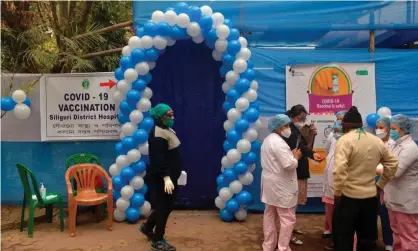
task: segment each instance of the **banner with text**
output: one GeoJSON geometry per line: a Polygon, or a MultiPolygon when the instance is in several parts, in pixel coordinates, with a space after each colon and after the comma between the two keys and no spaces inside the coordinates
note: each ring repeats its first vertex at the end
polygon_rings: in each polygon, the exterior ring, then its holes
{"type": "Polygon", "coordinates": [[[112,100],[112,93],[116,84],[113,73],[102,73],[100,74],[71,74],[49,75],[43,77],[40,82],[41,86],[40,98],[41,102],[41,137],[42,141],[54,141],[91,140],[118,139],[120,132],[120,125],[117,119],[116,105],[112,100]]]}
{"type": "MultiPolygon", "coordinates": [[[[328,137],[332,130],[332,126],[336,119],[335,113],[343,110],[347,110],[353,105],[357,106],[364,120],[367,114],[376,112],[375,71],[375,67],[374,63],[334,63],[336,64],[313,65],[295,65],[286,67],[286,108],[289,110],[293,105],[302,104],[309,112],[308,123],[314,123],[317,128],[317,134],[314,145],[314,150],[325,155],[325,145],[328,137]]],[[[321,197],[323,194],[323,179],[324,169],[326,165],[325,161],[320,163],[310,159],[310,169],[311,177],[308,181],[308,197],[321,197]]]]}

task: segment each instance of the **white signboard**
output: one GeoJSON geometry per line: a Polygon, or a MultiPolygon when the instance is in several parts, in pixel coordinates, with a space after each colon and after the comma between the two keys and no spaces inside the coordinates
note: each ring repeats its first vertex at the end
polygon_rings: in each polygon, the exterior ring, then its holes
{"type": "Polygon", "coordinates": [[[42,141],[57,141],[88,140],[118,139],[120,132],[120,125],[117,119],[117,110],[116,105],[112,100],[116,82],[112,73],[104,73],[94,74],[68,74],[50,75],[44,76],[41,80],[41,137],[42,141]]]}

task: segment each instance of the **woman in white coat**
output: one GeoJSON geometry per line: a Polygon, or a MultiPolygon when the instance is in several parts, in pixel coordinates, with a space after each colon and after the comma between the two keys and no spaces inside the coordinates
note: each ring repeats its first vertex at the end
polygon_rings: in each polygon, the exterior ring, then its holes
{"type": "Polygon", "coordinates": [[[411,134],[415,133],[415,122],[404,115],[396,115],[391,118],[391,125],[390,136],[395,142],[392,151],[393,154],[398,157],[399,165],[394,178],[384,187],[384,199],[389,212],[390,224],[393,231],[393,250],[406,251],[418,251],[418,146],[412,139],[411,134]]]}
{"type": "MultiPolygon", "coordinates": [[[[332,130],[327,138],[326,144],[325,149],[326,147],[326,154],[328,155],[331,145],[336,141],[334,135],[333,137],[334,132],[332,130]]],[[[347,111],[345,110],[337,112],[335,114],[337,121],[339,121],[341,122],[344,116],[347,111]]]]}
{"type": "Polygon", "coordinates": [[[272,132],[264,141],[261,148],[261,163],[262,167],[261,184],[261,200],[265,205],[263,224],[264,234],[263,251],[271,251],[275,250],[277,244],[278,251],[291,251],[289,245],[296,222],[296,217],[295,213],[298,197],[298,184],[296,170],[298,162],[302,155],[300,150],[296,149],[292,152],[283,138],[287,138],[292,134],[289,126],[290,120],[288,116],[281,114],[272,118],[269,122],[269,130],[272,132]],[[280,233],[278,241],[277,236],[276,219],[279,218],[280,224],[280,233]]]}

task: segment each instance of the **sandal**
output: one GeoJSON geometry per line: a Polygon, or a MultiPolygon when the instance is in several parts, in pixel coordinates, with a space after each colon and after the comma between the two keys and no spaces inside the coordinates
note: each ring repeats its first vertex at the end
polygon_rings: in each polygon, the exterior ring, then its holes
{"type": "Polygon", "coordinates": [[[298,237],[293,237],[290,242],[291,243],[295,245],[298,245],[299,246],[304,244],[303,241],[302,241],[298,239],[296,238],[298,237]]]}
{"type": "Polygon", "coordinates": [[[176,248],[167,243],[165,240],[160,240],[162,241],[158,241],[151,244],[151,250],[156,251],[175,251],[176,249],[176,248]]]}
{"type": "Polygon", "coordinates": [[[304,231],[303,233],[302,231],[297,229],[293,229],[293,233],[295,234],[304,235],[304,231]]]}

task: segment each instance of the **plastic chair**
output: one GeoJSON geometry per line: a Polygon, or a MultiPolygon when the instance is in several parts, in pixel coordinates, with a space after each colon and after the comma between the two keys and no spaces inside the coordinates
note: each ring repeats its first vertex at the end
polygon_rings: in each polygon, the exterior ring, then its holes
{"type": "Polygon", "coordinates": [[[29,203],[28,235],[28,237],[33,237],[34,219],[35,207],[46,207],[46,215],[48,223],[52,223],[53,217],[53,208],[52,206],[55,202],[59,207],[59,213],[60,225],[61,231],[64,231],[63,208],[63,204],[62,199],[60,195],[56,193],[47,192],[45,200],[44,198],[43,200],[38,189],[38,184],[33,173],[29,169],[22,165],[17,164],[18,173],[19,173],[24,190],[24,196],[22,206],[20,229],[21,233],[24,227],[25,209],[27,203],[29,203]],[[33,191],[31,190],[30,182],[32,183],[33,191]]]}
{"type": "Polygon", "coordinates": [[[104,169],[100,166],[96,164],[79,164],[71,166],[66,172],[65,177],[67,186],[69,209],[69,224],[70,236],[75,237],[75,230],[77,210],[77,205],[86,206],[96,206],[96,215],[98,221],[100,218],[99,212],[100,204],[107,202],[108,220],[108,230],[112,231],[113,201],[113,195],[112,180],[104,169]],[[98,176],[105,178],[107,182],[107,193],[97,193],[95,189],[95,178],[98,176]],[[74,179],[77,185],[77,195],[74,195],[72,185],[70,179],[74,179]]]}

